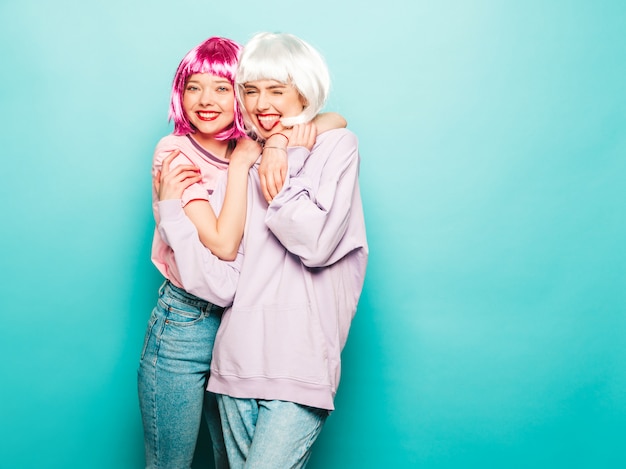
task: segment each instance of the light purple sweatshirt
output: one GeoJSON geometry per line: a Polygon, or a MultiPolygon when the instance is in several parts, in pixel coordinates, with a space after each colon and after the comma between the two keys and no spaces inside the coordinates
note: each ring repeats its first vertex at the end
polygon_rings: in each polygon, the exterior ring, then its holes
{"type": "MultiPolygon", "coordinates": [[[[340,379],[341,355],[363,286],[368,254],[368,249],[358,179],[359,165],[358,140],[348,129],[337,129],[320,134],[312,151],[299,147],[289,149],[289,171],[284,187],[268,207],[260,189],[257,165],[249,171],[248,210],[243,242],[243,259],[233,305],[225,311],[215,342],[208,389],[214,392],[235,397],[288,401],[333,411],[333,401],[340,379]]],[[[214,288],[219,285],[219,269],[212,268],[218,260],[200,244],[194,227],[184,215],[179,203],[164,201],[159,204],[161,219],[159,230],[166,242],[173,248],[185,289],[196,296],[208,299],[215,296],[214,288]]],[[[223,180],[212,199],[223,197],[223,180]]]]}

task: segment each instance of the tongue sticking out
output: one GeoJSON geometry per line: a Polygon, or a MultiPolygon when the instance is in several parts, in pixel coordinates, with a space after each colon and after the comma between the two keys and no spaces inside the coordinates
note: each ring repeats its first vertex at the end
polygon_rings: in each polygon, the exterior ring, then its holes
{"type": "Polygon", "coordinates": [[[260,117],[258,118],[259,124],[264,130],[268,131],[275,127],[279,122],[279,116],[275,115],[277,116],[266,116],[260,117]]]}

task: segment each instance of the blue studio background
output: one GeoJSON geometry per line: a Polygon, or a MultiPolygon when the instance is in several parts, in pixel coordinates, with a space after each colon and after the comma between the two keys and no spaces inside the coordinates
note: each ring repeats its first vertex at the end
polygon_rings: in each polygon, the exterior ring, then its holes
{"type": "MultiPolygon", "coordinates": [[[[243,43],[259,30],[295,32],[324,53],[333,75],[333,93],[327,109],[342,113],[361,140],[361,179],[371,255],[364,292],[345,352],[343,377],[334,412],[315,447],[310,468],[626,468],[623,439],[626,432],[626,93],[626,3],[620,0],[529,0],[525,2],[486,0],[295,1],[286,3],[140,0],[107,2],[0,0],[1,193],[2,197],[0,312],[0,468],[51,468],[130,469],[143,467],[142,435],[136,393],[136,369],[146,324],[161,278],[149,260],[153,224],[150,206],[150,165],[154,144],[171,129],[166,119],[171,78],[182,55],[209,35],[224,35],[243,43]]],[[[194,467],[212,467],[203,432],[194,467]]]]}

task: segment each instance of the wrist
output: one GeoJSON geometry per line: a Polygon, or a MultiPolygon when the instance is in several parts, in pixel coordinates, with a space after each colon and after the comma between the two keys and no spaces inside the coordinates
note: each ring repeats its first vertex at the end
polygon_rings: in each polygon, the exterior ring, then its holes
{"type": "Polygon", "coordinates": [[[263,151],[263,152],[267,149],[275,149],[283,151],[286,155],[287,153],[287,149],[286,147],[267,145],[265,145],[263,151]]]}
{"type": "Polygon", "coordinates": [[[289,141],[289,137],[282,133],[278,132],[271,135],[267,138],[265,142],[265,146],[271,145],[275,148],[286,148],[289,141]],[[271,139],[271,144],[270,142],[271,139]]]}
{"type": "Polygon", "coordinates": [[[229,162],[229,172],[247,172],[252,164],[248,164],[250,163],[241,159],[234,159],[229,162]]]}

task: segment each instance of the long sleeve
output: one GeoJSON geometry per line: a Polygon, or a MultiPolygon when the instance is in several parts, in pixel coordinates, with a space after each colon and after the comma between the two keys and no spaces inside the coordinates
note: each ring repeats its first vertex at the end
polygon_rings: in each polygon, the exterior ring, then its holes
{"type": "Polygon", "coordinates": [[[358,142],[356,136],[346,129],[341,129],[321,134],[310,155],[304,148],[290,149],[288,178],[283,189],[270,204],[266,217],[266,224],[287,250],[298,256],[307,267],[324,267],[334,263],[349,253],[366,245],[364,234],[359,232],[350,233],[348,229],[353,203],[360,200],[358,181],[359,165],[358,142]]]}
{"type": "MultiPolygon", "coordinates": [[[[190,162],[199,167],[202,173],[202,184],[197,183],[186,189],[182,195],[181,206],[194,199],[200,199],[209,200],[209,196],[215,189],[219,180],[223,177],[228,167],[228,161],[219,159],[205,150],[188,135],[179,136],[171,134],[162,138],[157,145],[154,153],[152,170],[154,174],[161,169],[163,160],[172,150],[181,150],[181,155],[175,160],[179,160],[186,164],[190,162]]],[[[157,227],[154,234],[151,255],[151,259],[162,275],[178,287],[183,287],[173,250],[164,241],[158,229],[160,218],[158,204],[158,194],[153,187],[152,194],[152,208],[157,227]]]]}
{"type": "Polygon", "coordinates": [[[163,240],[173,249],[176,262],[184,289],[190,293],[220,306],[231,306],[238,282],[240,269],[243,257],[240,249],[235,260],[231,262],[223,261],[215,256],[200,242],[196,228],[186,215],[181,207],[180,199],[157,202],[160,218],[158,229],[163,240]]]}

